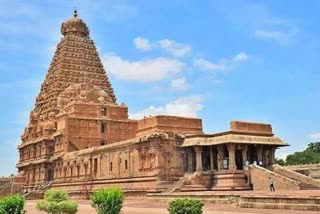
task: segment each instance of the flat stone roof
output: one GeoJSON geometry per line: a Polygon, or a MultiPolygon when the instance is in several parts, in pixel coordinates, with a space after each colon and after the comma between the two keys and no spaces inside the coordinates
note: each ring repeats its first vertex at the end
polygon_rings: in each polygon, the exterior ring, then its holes
{"type": "Polygon", "coordinates": [[[184,141],[182,145],[182,147],[193,146],[205,146],[216,145],[232,143],[245,144],[251,144],[268,145],[285,146],[289,146],[288,144],[284,142],[278,137],[272,136],[254,135],[232,132],[222,132],[224,133],[219,133],[212,135],[202,135],[188,136],[184,141]]]}

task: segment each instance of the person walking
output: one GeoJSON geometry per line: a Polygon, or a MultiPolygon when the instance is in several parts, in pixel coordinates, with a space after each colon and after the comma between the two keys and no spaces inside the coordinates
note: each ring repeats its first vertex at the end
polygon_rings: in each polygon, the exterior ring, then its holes
{"type": "Polygon", "coordinates": [[[269,185],[271,193],[273,191],[275,191],[274,184],[274,182],[272,178],[270,176],[269,181],[269,185]]]}

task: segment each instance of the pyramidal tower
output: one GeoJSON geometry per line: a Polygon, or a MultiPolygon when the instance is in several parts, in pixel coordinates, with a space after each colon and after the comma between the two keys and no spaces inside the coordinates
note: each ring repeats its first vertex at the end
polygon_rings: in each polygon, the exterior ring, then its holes
{"type": "Polygon", "coordinates": [[[41,90],[36,100],[35,110],[31,113],[44,117],[45,120],[51,112],[58,113],[61,109],[65,100],[69,90],[79,87],[79,89],[85,85],[93,85],[98,87],[101,89],[100,96],[110,103],[116,103],[116,98],[100,59],[93,41],[89,36],[89,28],[79,17],[76,10],[73,17],[62,23],[61,30],[63,37],[57,46],[56,50],[44,82],[41,87],[41,90]],[[70,88],[66,91],[65,91],[68,87],[70,88]]]}
{"type": "Polygon", "coordinates": [[[118,105],[116,102],[116,98],[94,43],[90,38],[90,32],[88,27],[85,22],[78,17],[77,11],[74,11],[74,16],[61,24],[61,32],[63,37],[58,44],[44,81],[41,86],[40,92],[36,98],[35,106],[30,114],[30,119],[21,137],[22,141],[18,147],[20,155],[17,166],[19,171],[26,176],[28,184],[32,184],[46,180],[53,180],[55,161],[64,153],[112,143],[134,137],[137,127],[137,122],[128,120],[128,109],[124,104],[118,105]]]}

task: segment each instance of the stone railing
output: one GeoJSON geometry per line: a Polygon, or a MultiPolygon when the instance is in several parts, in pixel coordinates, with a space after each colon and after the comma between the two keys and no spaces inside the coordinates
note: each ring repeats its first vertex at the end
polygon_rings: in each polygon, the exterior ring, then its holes
{"type": "Polygon", "coordinates": [[[306,169],[304,170],[316,169],[320,169],[320,163],[315,163],[317,164],[312,164],[296,165],[291,165],[285,166],[283,167],[289,169],[294,170],[301,170],[306,169]]]}
{"type": "Polygon", "coordinates": [[[275,189],[278,190],[296,190],[300,189],[300,182],[296,181],[277,173],[264,168],[256,165],[252,165],[248,166],[250,174],[250,181],[254,190],[269,190],[269,178],[272,178],[274,182],[275,189]]]}
{"type": "Polygon", "coordinates": [[[0,196],[4,196],[10,194],[11,194],[11,189],[12,185],[11,181],[10,181],[6,183],[1,187],[0,192],[0,196]]]}
{"type": "Polygon", "coordinates": [[[283,167],[277,164],[276,164],[271,167],[273,167],[273,171],[278,173],[289,178],[300,182],[301,183],[311,185],[317,188],[320,188],[320,181],[317,180],[302,174],[289,169],[285,167],[283,167]]]}
{"type": "Polygon", "coordinates": [[[189,183],[192,182],[192,181],[195,177],[196,176],[195,173],[187,173],[182,177],[166,190],[166,192],[179,192],[184,185],[189,183]]]}

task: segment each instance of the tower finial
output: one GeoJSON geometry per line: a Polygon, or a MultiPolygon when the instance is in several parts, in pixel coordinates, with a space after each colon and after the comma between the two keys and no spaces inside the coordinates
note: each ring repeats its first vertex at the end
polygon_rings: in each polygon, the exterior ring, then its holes
{"type": "Polygon", "coordinates": [[[76,8],[74,11],[74,17],[76,18],[78,15],[76,8]]]}

